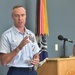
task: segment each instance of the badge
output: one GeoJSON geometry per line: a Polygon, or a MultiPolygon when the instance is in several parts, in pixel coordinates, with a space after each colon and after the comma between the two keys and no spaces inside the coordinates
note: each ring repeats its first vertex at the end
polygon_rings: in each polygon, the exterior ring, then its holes
{"type": "Polygon", "coordinates": [[[29,34],[29,38],[33,43],[34,41],[34,37],[30,35],[29,34]]]}

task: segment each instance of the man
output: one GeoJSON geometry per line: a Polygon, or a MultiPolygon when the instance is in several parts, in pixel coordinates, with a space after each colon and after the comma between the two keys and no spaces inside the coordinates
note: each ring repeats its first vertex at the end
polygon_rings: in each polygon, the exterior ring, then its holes
{"type": "Polygon", "coordinates": [[[26,11],[23,6],[17,5],[18,6],[14,6],[12,10],[12,17],[14,24],[11,28],[4,32],[2,35],[0,43],[0,56],[1,64],[4,66],[8,65],[7,66],[9,67],[9,71],[8,71],[7,75],[37,75],[36,71],[34,70],[34,66],[38,64],[39,62],[39,56],[38,51],[39,53],[39,48],[36,41],[35,36],[32,32],[25,27],[26,19],[26,11]]]}
{"type": "Polygon", "coordinates": [[[73,47],[73,56],[75,56],[75,44],[73,47]]]}

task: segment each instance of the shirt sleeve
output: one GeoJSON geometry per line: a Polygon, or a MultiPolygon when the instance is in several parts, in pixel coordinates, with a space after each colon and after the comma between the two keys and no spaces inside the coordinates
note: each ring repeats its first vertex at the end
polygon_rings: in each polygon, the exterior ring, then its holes
{"type": "Polygon", "coordinates": [[[2,35],[0,41],[0,53],[9,53],[10,51],[10,47],[7,36],[3,34],[2,35]]]}

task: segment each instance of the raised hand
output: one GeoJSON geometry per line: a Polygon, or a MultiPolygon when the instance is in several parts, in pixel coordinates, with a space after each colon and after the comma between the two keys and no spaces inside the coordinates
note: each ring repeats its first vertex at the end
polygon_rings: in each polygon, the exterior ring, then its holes
{"type": "Polygon", "coordinates": [[[29,43],[28,36],[24,37],[24,38],[21,42],[17,48],[20,50],[24,47],[22,46],[24,46],[29,43]]]}

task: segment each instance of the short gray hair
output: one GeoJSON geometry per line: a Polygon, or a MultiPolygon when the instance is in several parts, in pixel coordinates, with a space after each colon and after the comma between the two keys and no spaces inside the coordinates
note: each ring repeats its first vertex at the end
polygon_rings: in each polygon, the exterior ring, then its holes
{"type": "Polygon", "coordinates": [[[15,8],[23,7],[24,9],[24,6],[22,5],[16,5],[13,7],[13,11],[15,8]]]}

